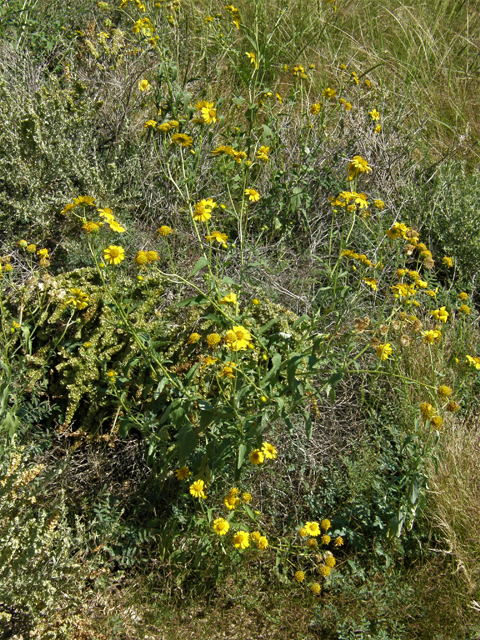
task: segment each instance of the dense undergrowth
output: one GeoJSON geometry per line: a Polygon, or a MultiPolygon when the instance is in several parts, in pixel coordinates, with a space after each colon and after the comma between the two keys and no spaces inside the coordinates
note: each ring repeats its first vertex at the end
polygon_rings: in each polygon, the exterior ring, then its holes
{"type": "Polygon", "coordinates": [[[123,0],[119,3],[5,3],[0,7],[0,104],[1,336],[0,629],[3,638],[315,638],[350,639],[477,638],[480,632],[479,579],[478,405],[480,360],[477,298],[479,258],[477,196],[478,8],[471,2],[399,3],[308,2],[172,3],[123,0]]]}

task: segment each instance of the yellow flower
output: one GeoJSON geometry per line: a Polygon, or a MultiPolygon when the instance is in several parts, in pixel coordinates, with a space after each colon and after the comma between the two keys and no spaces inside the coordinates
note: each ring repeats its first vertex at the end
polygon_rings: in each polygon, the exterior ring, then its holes
{"type": "Polygon", "coordinates": [[[199,202],[195,204],[193,215],[193,219],[198,222],[207,222],[211,217],[212,210],[217,207],[217,203],[211,198],[207,199],[203,199],[199,202]]]}
{"type": "Polygon", "coordinates": [[[234,510],[240,503],[240,499],[234,494],[231,491],[224,499],[224,504],[228,510],[234,510]]]}
{"type": "Polygon", "coordinates": [[[300,537],[307,537],[309,534],[306,528],[305,527],[301,527],[298,532],[300,537]]]}
{"type": "Polygon", "coordinates": [[[161,237],[166,237],[172,233],[173,231],[173,229],[166,225],[162,225],[159,229],[158,232],[161,237]]]}
{"type": "Polygon", "coordinates": [[[460,408],[459,404],[457,402],[453,401],[449,401],[446,406],[446,411],[453,412],[455,412],[459,410],[460,408]]]}
{"type": "Polygon", "coordinates": [[[222,298],[220,301],[220,304],[236,304],[237,302],[237,297],[235,293],[230,293],[222,298]]]}
{"type": "Polygon", "coordinates": [[[87,349],[91,347],[92,345],[92,343],[90,342],[85,342],[83,345],[83,347],[87,349]]]}
{"type": "MultiPolygon", "coordinates": [[[[242,495],[242,501],[245,503],[250,503],[252,500],[253,499],[251,494],[248,492],[244,492],[242,495]]],[[[252,535],[253,537],[253,534],[252,535]]]]}
{"type": "Polygon", "coordinates": [[[234,326],[233,329],[228,331],[226,335],[226,341],[227,347],[233,351],[246,350],[248,346],[252,339],[251,335],[248,330],[241,326],[234,326]]]}
{"type": "Polygon", "coordinates": [[[370,88],[371,86],[371,81],[368,79],[367,78],[364,82],[364,84],[366,88],[370,88]]]}
{"type": "Polygon", "coordinates": [[[342,546],[344,545],[344,541],[342,537],[340,536],[338,536],[335,540],[334,544],[336,545],[334,546],[342,546]]]}
{"type": "Polygon", "coordinates": [[[210,235],[206,236],[206,240],[209,242],[217,242],[223,246],[224,248],[228,247],[226,243],[228,239],[227,235],[221,232],[217,231],[213,231],[210,235]]]}
{"type": "Polygon", "coordinates": [[[83,310],[88,306],[88,302],[89,296],[80,289],[76,288],[71,288],[70,291],[71,297],[66,300],[65,304],[74,306],[79,310],[83,310]]]}
{"type": "Polygon", "coordinates": [[[385,344],[381,345],[380,344],[377,348],[376,354],[379,359],[383,361],[387,360],[393,352],[393,350],[389,342],[385,344]]]}
{"type": "Polygon", "coordinates": [[[138,265],[142,266],[148,263],[148,259],[147,254],[145,251],[139,251],[135,257],[135,261],[138,265]]]}
{"type": "Polygon", "coordinates": [[[211,104],[202,108],[200,112],[203,121],[207,124],[212,124],[218,122],[217,115],[217,110],[213,107],[213,103],[209,103],[211,104]]]}
{"type": "Polygon", "coordinates": [[[217,535],[222,536],[227,534],[229,530],[230,526],[227,520],[226,520],[222,518],[218,518],[214,520],[213,527],[214,530],[217,535]]]}
{"type": "Polygon", "coordinates": [[[17,242],[17,246],[20,248],[24,248],[25,249],[28,245],[27,241],[23,239],[22,239],[17,242]]]}
{"type": "Polygon", "coordinates": [[[67,212],[75,208],[76,205],[72,203],[67,203],[64,208],[60,213],[62,215],[66,215],[67,212]]]}
{"type": "Polygon", "coordinates": [[[228,378],[233,379],[235,376],[234,370],[236,366],[236,363],[232,362],[227,362],[220,373],[220,377],[224,376],[228,378]]]}
{"type": "Polygon", "coordinates": [[[385,203],[380,199],[375,199],[373,205],[379,210],[383,210],[385,207],[385,203]]]}
{"type": "Polygon", "coordinates": [[[374,109],[368,113],[373,121],[377,121],[380,119],[380,115],[378,111],[375,109],[374,109]]]}
{"type": "Polygon", "coordinates": [[[255,449],[250,453],[249,458],[252,463],[252,464],[257,465],[262,464],[264,461],[264,455],[260,449],[255,449]]]}
{"type": "Polygon", "coordinates": [[[270,152],[270,147],[266,146],[261,146],[257,152],[257,159],[264,161],[268,163],[269,161],[268,153],[270,152]]]}
{"type": "Polygon", "coordinates": [[[35,244],[30,244],[26,246],[26,251],[32,254],[33,254],[36,252],[37,248],[35,244]]]}
{"type": "Polygon", "coordinates": [[[398,239],[402,238],[406,239],[406,233],[408,229],[404,223],[395,223],[385,234],[388,238],[393,239],[398,239]]]}
{"type": "Polygon", "coordinates": [[[459,311],[467,315],[469,315],[471,314],[471,310],[469,306],[464,304],[460,306],[459,311]]]}
{"type": "Polygon", "coordinates": [[[253,202],[259,201],[260,197],[260,193],[254,189],[252,188],[248,188],[246,189],[245,190],[245,195],[249,196],[249,200],[253,202]]]}
{"type": "Polygon", "coordinates": [[[437,429],[443,426],[443,419],[441,416],[435,415],[432,419],[432,425],[436,427],[437,429]]]}
{"type": "Polygon", "coordinates": [[[152,88],[151,85],[147,79],[141,79],[138,84],[138,87],[140,91],[145,92],[149,91],[152,88]]]}
{"type": "Polygon", "coordinates": [[[302,582],[305,578],[305,573],[302,571],[296,571],[294,575],[296,581],[298,582],[302,582]]]}
{"type": "Polygon", "coordinates": [[[260,550],[264,550],[268,548],[269,545],[268,540],[265,536],[261,536],[258,541],[258,547],[260,550]]]}
{"type": "Polygon", "coordinates": [[[250,542],[249,541],[249,537],[250,537],[248,532],[240,530],[234,535],[233,540],[234,546],[238,549],[245,549],[249,546],[250,542]]]}
{"type": "Polygon", "coordinates": [[[468,294],[464,292],[461,292],[457,297],[459,300],[464,301],[468,299],[468,294]]]}
{"type": "Polygon", "coordinates": [[[313,521],[315,522],[306,522],[305,527],[307,534],[313,537],[317,537],[319,534],[320,536],[321,530],[318,522],[313,521]]]}
{"type": "Polygon", "coordinates": [[[310,106],[310,111],[312,114],[313,115],[318,115],[318,113],[320,113],[322,106],[322,104],[320,103],[315,103],[310,106]]]}
{"type": "Polygon", "coordinates": [[[322,530],[327,531],[331,528],[331,524],[330,520],[326,518],[321,521],[320,526],[322,530]]]}
{"type": "Polygon", "coordinates": [[[321,587],[319,583],[314,582],[311,586],[310,588],[313,594],[316,595],[320,594],[321,590],[321,587]]]}
{"type": "Polygon", "coordinates": [[[214,348],[219,345],[221,341],[221,337],[220,335],[216,333],[212,333],[207,336],[207,343],[210,348],[214,348]]]}
{"type": "Polygon", "coordinates": [[[348,165],[347,170],[348,173],[347,178],[348,180],[352,180],[361,173],[369,173],[373,170],[368,164],[367,160],[358,155],[355,155],[348,165]]]}
{"type": "Polygon", "coordinates": [[[155,128],[157,124],[157,122],[151,119],[147,121],[146,121],[144,125],[144,128],[155,128]]]}
{"type": "Polygon", "coordinates": [[[49,253],[47,248],[44,248],[37,251],[37,255],[42,259],[43,258],[49,258],[49,253]]]}
{"type": "Polygon", "coordinates": [[[336,559],[332,556],[334,555],[328,555],[325,559],[325,563],[328,567],[333,568],[336,564],[336,559]]]}
{"type": "Polygon", "coordinates": [[[377,284],[378,284],[376,279],[366,278],[365,277],[364,282],[375,291],[377,291],[378,287],[377,284]]]}
{"type": "Polygon", "coordinates": [[[478,370],[480,370],[480,358],[478,357],[473,357],[467,354],[466,359],[467,364],[469,364],[473,366],[478,370]]]}
{"type": "Polygon", "coordinates": [[[74,201],[74,207],[79,206],[87,206],[94,205],[94,198],[89,196],[81,196],[74,198],[73,203],[74,201]]]}
{"type": "Polygon", "coordinates": [[[324,544],[329,544],[331,540],[331,537],[327,534],[323,534],[321,538],[321,542],[324,544]]]}
{"type": "Polygon", "coordinates": [[[256,54],[253,52],[247,52],[246,55],[249,59],[252,64],[254,65],[255,69],[258,69],[258,66],[256,58],[256,54]]]}
{"type": "Polygon", "coordinates": [[[432,311],[431,314],[436,320],[446,323],[448,319],[449,315],[449,313],[447,312],[445,307],[444,306],[439,309],[432,311]]]}
{"type": "Polygon", "coordinates": [[[196,498],[200,498],[205,499],[206,495],[204,490],[205,488],[205,484],[203,480],[198,480],[194,482],[193,482],[189,489],[191,495],[196,498]]]}
{"type": "Polygon", "coordinates": [[[425,402],[423,402],[420,406],[420,410],[422,415],[425,420],[430,419],[434,416],[435,412],[435,409],[429,403],[425,402]]]}
{"type": "Polygon", "coordinates": [[[177,133],[172,135],[171,142],[174,144],[178,144],[183,147],[188,148],[192,146],[193,145],[193,141],[192,137],[186,134],[181,133],[177,133]]]}
{"type": "Polygon", "coordinates": [[[191,334],[188,339],[187,344],[194,344],[200,341],[201,335],[195,332],[191,334]]]}
{"type": "Polygon", "coordinates": [[[329,566],[325,565],[321,565],[319,571],[324,577],[328,577],[331,573],[331,569],[329,566]]]}
{"type": "Polygon", "coordinates": [[[259,305],[260,303],[261,302],[257,299],[255,297],[252,301],[253,304],[255,305],[259,305]]]}
{"type": "Polygon", "coordinates": [[[328,99],[334,99],[336,96],[336,90],[329,87],[323,91],[323,96],[327,98],[328,99]]]}
{"type": "Polygon", "coordinates": [[[310,538],[307,542],[307,546],[310,548],[314,548],[318,547],[318,541],[315,539],[317,538],[310,538]]]}
{"type": "Polygon", "coordinates": [[[277,457],[277,451],[274,446],[270,444],[267,442],[263,442],[262,445],[262,451],[266,458],[271,459],[276,459],[277,457]]]}
{"type": "Polygon", "coordinates": [[[98,210],[100,216],[106,219],[108,223],[110,223],[115,220],[112,209],[107,207],[106,207],[102,209],[97,209],[97,212],[98,210]]]}
{"type": "Polygon", "coordinates": [[[113,369],[111,369],[107,371],[107,375],[112,381],[113,382],[115,381],[116,373],[113,369]]]}
{"type": "Polygon", "coordinates": [[[445,256],[442,261],[444,265],[448,267],[449,268],[453,267],[453,261],[451,257],[445,256]]]}
{"type": "Polygon", "coordinates": [[[377,124],[374,129],[374,133],[376,133],[376,134],[381,132],[382,131],[382,127],[381,124],[377,124]]]}
{"type": "Polygon", "coordinates": [[[124,250],[121,246],[110,245],[108,248],[104,249],[104,260],[111,265],[118,265],[124,260],[125,256],[124,250]]]}
{"type": "Polygon", "coordinates": [[[146,253],[147,259],[149,263],[155,262],[159,260],[159,256],[157,252],[155,251],[149,251],[147,252],[146,253]]]}
{"type": "Polygon", "coordinates": [[[253,541],[257,543],[260,539],[262,537],[260,532],[259,531],[255,531],[251,533],[250,536],[253,541]]]}
{"type": "Polygon", "coordinates": [[[445,399],[451,396],[453,393],[452,389],[446,385],[440,385],[437,390],[438,395],[442,398],[445,399]]]}
{"type": "Polygon", "coordinates": [[[94,233],[94,234],[98,232],[100,228],[100,225],[92,221],[87,221],[82,227],[86,232],[88,234],[94,233]]]}
{"type": "Polygon", "coordinates": [[[127,230],[121,226],[116,220],[113,219],[108,221],[109,226],[111,230],[119,233],[123,233],[127,230]]]}
{"type": "Polygon", "coordinates": [[[175,474],[178,480],[183,480],[187,478],[190,474],[189,468],[185,466],[181,468],[180,468],[175,471],[175,474]]]}
{"type": "Polygon", "coordinates": [[[218,358],[215,358],[210,356],[206,356],[203,361],[202,368],[204,369],[208,366],[215,364],[217,361],[218,363],[218,358]]]}
{"type": "Polygon", "coordinates": [[[440,342],[442,335],[440,331],[438,330],[427,330],[429,331],[422,332],[422,334],[424,338],[424,343],[428,343],[432,344],[436,342],[440,342]]]}

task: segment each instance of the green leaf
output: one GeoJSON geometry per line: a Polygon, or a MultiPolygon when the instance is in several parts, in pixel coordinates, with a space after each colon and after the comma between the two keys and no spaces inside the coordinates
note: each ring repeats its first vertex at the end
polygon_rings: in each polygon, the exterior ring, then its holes
{"type": "Polygon", "coordinates": [[[190,275],[191,278],[195,275],[203,268],[208,264],[208,260],[203,256],[198,259],[190,275]]]}
{"type": "Polygon", "coordinates": [[[263,387],[271,381],[277,374],[280,368],[282,361],[281,354],[277,353],[272,357],[272,367],[266,375],[261,382],[261,386],[263,387]]]}
{"type": "Polygon", "coordinates": [[[306,414],[305,429],[308,440],[310,440],[312,436],[312,422],[310,414],[306,414]]]}
{"type": "Polygon", "coordinates": [[[199,306],[206,304],[210,302],[208,298],[206,298],[202,293],[194,297],[188,298],[179,302],[175,305],[176,307],[199,306]]]}
{"type": "Polygon", "coordinates": [[[302,323],[311,319],[310,318],[308,315],[303,315],[300,317],[293,323],[292,328],[294,330],[302,323]]]}
{"type": "Polygon", "coordinates": [[[184,466],[187,458],[195,450],[197,442],[197,438],[195,433],[191,425],[185,425],[180,431],[177,436],[179,461],[180,466],[184,466]]]}
{"type": "Polygon", "coordinates": [[[244,459],[246,453],[246,449],[247,449],[245,444],[241,444],[238,450],[238,454],[237,469],[241,469],[242,465],[243,465],[244,459]]]}
{"type": "Polygon", "coordinates": [[[2,423],[1,429],[6,431],[11,438],[16,432],[18,428],[19,422],[17,417],[8,411],[2,423]]]}
{"type": "Polygon", "coordinates": [[[245,509],[247,513],[252,520],[256,521],[256,519],[255,515],[250,507],[246,504],[244,504],[245,509]]]}

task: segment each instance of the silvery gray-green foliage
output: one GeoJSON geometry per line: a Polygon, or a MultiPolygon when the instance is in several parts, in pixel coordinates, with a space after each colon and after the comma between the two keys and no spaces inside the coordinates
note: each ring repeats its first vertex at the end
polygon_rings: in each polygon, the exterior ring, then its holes
{"type": "Polygon", "coordinates": [[[78,519],[74,530],[67,524],[65,507],[61,496],[56,509],[52,509],[44,503],[38,477],[44,470],[44,465],[29,463],[20,448],[9,456],[0,479],[0,611],[0,627],[16,633],[15,622],[20,617],[23,621],[23,630],[28,629],[30,636],[48,639],[68,637],[69,619],[87,592],[86,579],[94,569],[94,562],[84,560],[83,551],[86,547],[83,527],[78,519]]]}

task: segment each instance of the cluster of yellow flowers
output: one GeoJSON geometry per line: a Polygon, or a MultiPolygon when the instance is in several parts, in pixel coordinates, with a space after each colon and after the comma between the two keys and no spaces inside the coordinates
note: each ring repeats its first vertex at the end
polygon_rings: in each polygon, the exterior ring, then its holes
{"type": "MultiPolygon", "coordinates": [[[[218,348],[222,341],[228,349],[235,352],[253,348],[252,335],[244,326],[237,325],[227,332],[223,339],[218,333],[211,333],[206,336],[206,341],[209,348],[214,349],[218,348]]],[[[201,335],[197,333],[192,333],[188,339],[187,344],[197,344],[201,339],[201,335]]],[[[232,293],[224,297],[220,303],[229,303],[236,304],[236,294],[232,293]]]]}
{"type": "MultiPolygon", "coordinates": [[[[299,529],[298,534],[300,538],[306,540],[306,546],[311,549],[317,549],[319,543],[317,539],[320,537],[320,540],[323,545],[328,545],[332,542],[332,538],[329,534],[331,527],[330,519],[326,518],[319,523],[315,521],[311,522],[307,522],[299,529]]],[[[317,573],[327,578],[336,564],[336,560],[332,552],[327,550],[316,558],[320,564],[316,568],[317,573]]],[[[304,581],[306,576],[304,571],[298,569],[294,575],[295,580],[300,583],[304,581]]],[[[333,541],[334,547],[339,547],[344,545],[344,540],[341,536],[337,536],[333,541]]],[[[311,585],[311,589],[314,594],[320,593],[320,585],[315,582],[311,585]]]]}
{"type": "MultiPolygon", "coordinates": [[[[17,242],[18,247],[24,250],[32,255],[36,254],[39,260],[39,266],[43,267],[47,267],[51,265],[49,251],[47,248],[37,249],[36,245],[32,243],[29,244],[26,240],[22,239],[17,242]]],[[[13,267],[9,262],[10,258],[7,256],[1,259],[0,270],[0,276],[4,270],[7,273],[13,271],[13,267]]]]}

